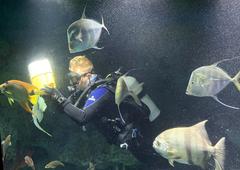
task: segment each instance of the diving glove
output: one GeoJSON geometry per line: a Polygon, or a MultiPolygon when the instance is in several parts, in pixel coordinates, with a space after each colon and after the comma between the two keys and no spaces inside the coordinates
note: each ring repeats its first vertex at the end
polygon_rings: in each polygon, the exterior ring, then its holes
{"type": "Polygon", "coordinates": [[[61,104],[66,101],[66,97],[63,96],[61,92],[57,89],[56,88],[44,87],[44,88],[40,90],[42,90],[47,94],[49,95],[60,104],[61,104]]]}

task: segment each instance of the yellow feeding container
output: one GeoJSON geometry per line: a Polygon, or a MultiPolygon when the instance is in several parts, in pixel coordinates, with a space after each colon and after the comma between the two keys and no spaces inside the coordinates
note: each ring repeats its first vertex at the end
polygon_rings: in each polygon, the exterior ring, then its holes
{"type": "Polygon", "coordinates": [[[41,60],[35,61],[29,64],[28,67],[29,72],[32,84],[40,89],[45,87],[46,86],[53,88],[57,87],[56,86],[55,80],[54,77],[51,66],[48,60],[46,59],[41,60]]]}

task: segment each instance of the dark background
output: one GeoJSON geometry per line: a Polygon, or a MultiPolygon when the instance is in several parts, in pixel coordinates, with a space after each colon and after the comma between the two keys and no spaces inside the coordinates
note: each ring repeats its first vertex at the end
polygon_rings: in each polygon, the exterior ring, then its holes
{"type": "MultiPolygon", "coordinates": [[[[240,170],[239,152],[240,146],[240,111],[224,107],[210,98],[200,98],[184,95],[191,72],[198,67],[211,64],[222,59],[235,57],[240,55],[240,0],[90,0],[86,1],[72,0],[0,0],[0,65],[1,71],[0,78],[1,82],[11,79],[18,79],[29,82],[27,66],[32,60],[41,57],[49,58],[54,68],[59,88],[64,90],[67,81],[64,75],[67,71],[69,60],[77,54],[85,54],[92,60],[98,73],[104,75],[117,69],[121,66],[126,70],[133,68],[143,69],[134,73],[140,81],[144,81],[149,94],[161,110],[161,115],[155,123],[156,135],[162,131],[172,127],[192,125],[200,121],[208,119],[207,129],[211,140],[214,145],[223,135],[227,138],[226,170],[240,170]],[[87,1],[86,17],[100,21],[103,14],[106,27],[110,33],[110,37],[104,30],[97,46],[105,48],[101,50],[89,50],[82,53],[70,54],[68,50],[66,30],[70,24],[80,18],[87,1]]],[[[10,115],[11,110],[7,103],[1,103],[0,113],[2,114],[2,126],[1,133],[5,136],[9,133],[15,133],[20,142],[25,142],[41,146],[46,144],[48,138],[43,134],[34,128],[28,114],[17,112],[22,111],[18,105],[14,106],[15,114],[10,115]],[[32,127],[33,134],[42,139],[23,140],[20,134],[24,134],[23,121],[16,121],[16,115],[23,120],[29,120],[24,123],[26,127],[32,127]],[[15,132],[17,127],[19,132],[15,132]],[[11,122],[8,126],[7,122],[11,122]]],[[[63,116],[47,114],[43,126],[57,135],[59,140],[55,139],[54,149],[61,147],[62,137],[66,138],[65,142],[71,140],[72,136],[68,138],[61,133],[71,133],[65,129],[70,127],[74,129],[72,133],[78,136],[77,126],[72,127],[72,122],[63,116]]],[[[240,95],[232,83],[217,96],[224,102],[231,105],[240,107],[240,95]]],[[[221,65],[232,77],[240,70],[240,59],[226,62],[221,65]]],[[[184,166],[177,164],[174,169],[197,169],[194,167],[184,166]]],[[[54,107],[48,112],[54,112],[54,107]]],[[[68,156],[70,160],[74,161],[68,156]]]]}

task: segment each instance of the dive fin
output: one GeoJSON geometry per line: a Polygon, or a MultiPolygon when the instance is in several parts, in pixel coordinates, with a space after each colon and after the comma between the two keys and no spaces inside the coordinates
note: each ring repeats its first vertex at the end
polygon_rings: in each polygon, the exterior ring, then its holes
{"type": "Polygon", "coordinates": [[[40,130],[45,133],[49,136],[52,137],[52,135],[47,132],[42,128],[41,127],[38,122],[36,117],[34,116],[32,116],[33,118],[34,125],[40,130]]]}
{"type": "Polygon", "coordinates": [[[104,23],[103,15],[102,17],[101,15],[102,21],[102,26],[107,32],[109,36],[110,34],[104,23]]]}
{"type": "Polygon", "coordinates": [[[95,46],[91,48],[93,48],[99,50],[103,49],[105,47],[99,47],[95,46]]]}
{"type": "Polygon", "coordinates": [[[169,160],[169,164],[173,167],[174,167],[174,160],[169,160]]]}
{"type": "Polygon", "coordinates": [[[220,101],[217,97],[218,96],[212,96],[214,100],[215,100],[221,104],[227,107],[234,109],[240,109],[240,108],[228,105],[220,101]]]}
{"type": "Polygon", "coordinates": [[[82,19],[86,19],[85,11],[86,11],[87,4],[86,4],[83,11],[81,18],[82,19]]]}
{"type": "Polygon", "coordinates": [[[216,62],[213,64],[211,65],[217,66],[219,64],[223,62],[232,60],[240,58],[240,56],[236,57],[226,59],[223,59],[217,62],[216,62]]]}
{"type": "Polygon", "coordinates": [[[237,89],[240,91],[240,70],[237,74],[232,80],[237,89]]]}
{"type": "Polygon", "coordinates": [[[215,165],[215,170],[224,170],[225,153],[225,137],[223,137],[223,139],[222,137],[214,147],[215,149],[214,153],[213,157],[214,155],[215,165]]]}

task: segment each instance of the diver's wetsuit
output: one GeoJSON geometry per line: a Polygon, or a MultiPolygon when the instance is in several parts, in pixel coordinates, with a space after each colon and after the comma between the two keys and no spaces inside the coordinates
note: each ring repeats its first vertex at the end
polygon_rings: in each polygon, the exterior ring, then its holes
{"type": "Polygon", "coordinates": [[[135,157],[141,161],[144,162],[150,161],[150,165],[153,162],[166,164],[163,159],[159,159],[159,155],[153,150],[152,145],[153,137],[151,136],[150,123],[148,119],[150,112],[147,106],[143,103],[142,107],[138,106],[131,98],[127,98],[126,100],[121,103],[120,108],[125,124],[121,121],[119,112],[115,103],[115,96],[114,92],[110,90],[107,86],[103,85],[90,91],[86,97],[86,101],[84,104],[83,109],[80,109],[72,104],[70,100],[66,100],[63,104],[64,112],[68,115],[79,124],[83,125],[89,122],[93,122],[101,133],[104,135],[109,143],[124,147],[128,145],[126,149],[130,150],[135,157]]]}

